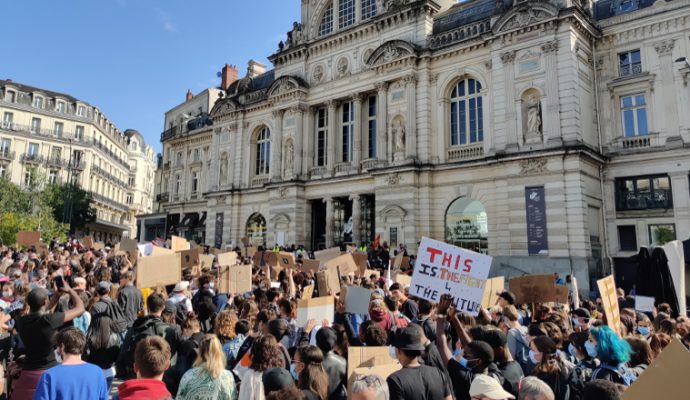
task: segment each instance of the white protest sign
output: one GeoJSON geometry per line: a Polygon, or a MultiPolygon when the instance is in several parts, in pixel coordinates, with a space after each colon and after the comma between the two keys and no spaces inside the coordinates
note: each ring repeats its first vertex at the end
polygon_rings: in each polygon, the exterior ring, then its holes
{"type": "Polygon", "coordinates": [[[635,296],[635,310],[642,312],[654,312],[655,299],[654,297],[640,296],[635,296]]]}
{"type": "Polygon", "coordinates": [[[347,287],[347,296],[345,300],[346,304],[346,312],[356,314],[367,314],[369,311],[368,307],[370,302],[372,292],[371,289],[352,286],[347,287]]]}
{"type": "Polygon", "coordinates": [[[487,279],[492,261],[492,257],[466,250],[446,243],[423,237],[420,244],[415,268],[410,287],[410,295],[436,302],[440,300],[441,295],[448,293],[454,297],[455,306],[459,311],[466,312],[476,316],[483,296],[485,283],[487,279]]]}

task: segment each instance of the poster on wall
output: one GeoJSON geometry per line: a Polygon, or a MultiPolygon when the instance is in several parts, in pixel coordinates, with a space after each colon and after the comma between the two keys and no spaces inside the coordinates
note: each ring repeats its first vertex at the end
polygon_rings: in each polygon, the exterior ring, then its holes
{"type": "Polygon", "coordinates": [[[525,188],[525,192],[528,250],[528,254],[533,255],[548,253],[548,243],[544,186],[537,187],[529,187],[525,188]]]}
{"type": "Polygon", "coordinates": [[[221,248],[223,241],[223,233],[224,217],[224,213],[220,212],[216,213],[215,224],[214,247],[221,248]]]}

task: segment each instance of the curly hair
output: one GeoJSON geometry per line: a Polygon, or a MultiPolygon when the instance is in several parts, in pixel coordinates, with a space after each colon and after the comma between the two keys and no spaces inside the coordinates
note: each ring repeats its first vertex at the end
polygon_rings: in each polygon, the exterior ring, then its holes
{"type": "Polygon", "coordinates": [[[228,310],[224,310],[217,314],[215,324],[215,333],[219,338],[234,339],[236,335],[235,326],[238,321],[238,318],[234,311],[228,310]]]}
{"type": "Polygon", "coordinates": [[[275,338],[271,335],[266,335],[256,339],[251,350],[252,358],[250,368],[256,371],[262,372],[269,368],[285,368],[285,359],[275,338]]]}

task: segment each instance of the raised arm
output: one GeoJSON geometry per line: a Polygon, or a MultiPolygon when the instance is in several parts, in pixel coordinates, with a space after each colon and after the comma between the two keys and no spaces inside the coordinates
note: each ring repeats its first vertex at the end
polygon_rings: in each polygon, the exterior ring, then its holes
{"type": "Polygon", "coordinates": [[[447,366],[452,357],[452,352],[448,345],[445,330],[445,322],[447,317],[447,313],[452,303],[453,298],[448,294],[443,294],[440,300],[437,308],[436,331],[437,336],[436,339],[436,345],[445,366],[447,366]]]}
{"type": "Polygon", "coordinates": [[[61,291],[68,293],[71,301],[74,305],[74,307],[66,311],[65,310],[64,322],[68,322],[82,315],[85,311],[85,307],[81,299],[77,293],[65,282],[63,287],[61,291]]]}

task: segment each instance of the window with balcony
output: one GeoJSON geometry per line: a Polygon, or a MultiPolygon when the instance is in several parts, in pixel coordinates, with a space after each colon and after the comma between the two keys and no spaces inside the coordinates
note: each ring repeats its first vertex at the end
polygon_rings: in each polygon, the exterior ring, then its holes
{"type": "Polygon", "coordinates": [[[468,78],[460,81],[456,84],[452,91],[450,99],[450,144],[454,146],[471,144],[483,142],[483,102],[481,92],[481,83],[474,79],[468,78]]]}
{"type": "Polygon", "coordinates": [[[55,122],[54,125],[54,132],[56,137],[61,138],[63,137],[64,125],[62,122],[55,122]]]}
{"type": "Polygon", "coordinates": [[[325,166],[327,162],[327,147],[328,125],[328,113],[326,108],[319,108],[316,113],[316,149],[316,166],[325,166]]]}
{"type": "Polygon", "coordinates": [[[37,156],[39,152],[39,144],[37,143],[29,143],[28,149],[27,152],[28,155],[34,157],[32,156],[37,156]]]}
{"type": "Polygon", "coordinates": [[[194,153],[193,158],[194,156],[194,162],[200,162],[201,160],[200,154],[200,150],[198,149],[194,149],[194,153]]]}
{"type": "Polygon", "coordinates": [[[136,180],[135,176],[129,176],[128,181],[128,185],[131,187],[135,186],[136,182],[136,180]]]}
{"type": "Polygon", "coordinates": [[[339,30],[350,26],[354,24],[355,20],[355,0],[339,0],[339,30]]]}
{"type": "Polygon", "coordinates": [[[43,108],[43,104],[44,102],[42,97],[38,96],[34,96],[33,101],[33,107],[41,109],[43,108]]]}
{"type": "Polygon", "coordinates": [[[618,227],[619,247],[621,251],[638,251],[636,233],[636,229],[635,225],[622,225],[618,227]]]}
{"type": "Polygon", "coordinates": [[[39,118],[33,117],[31,121],[31,123],[30,132],[36,134],[40,133],[41,127],[41,119],[39,118]]]}
{"type": "Polygon", "coordinates": [[[198,192],[199,187],[199,173],[195,171],[193,172],[192,173],[191,192],[194,194],[198,192]]]}
{"type": "Polygon", "coordinates": [[[352,102],[344,102],[341,109],[342,117],[342,162],[351,162],[353,158],[354,142],[354,108],[352,102]]]}
{"type": "Polygon", "coordinates": [[[263,127],[258,133],[256,137],[255,148],[255,175],[265,175],[269,174],[270,162],[270,132],[267,127],[263,127]]]}
{"type": "Polygon", "coordinates": [[[131,194],[127,194],[126,199],[126,204],[131,205],[133,204],[133,195],[131,194]]]}
{"type": "Polygon", "coordinates": [[[84,127],[82,126],[77,125],[75,129],[75,139],[81,141],[84,139],[84,127]]]}
{"type": "Polygon", "coordinates": [[[643,135],[648,135],[648,130],[647,115],[646,110],[647,108],[644,94],[634,94],[636,95],[622,96],[620,100],[621,104],[621,112],[623,128],[624,137],[631,137],[643,135]]]}
{"type": "Polygon", "coordinates": [[[13,121],[13,113],[11,112],[4,112],[3,117],[3,126],[4,128],[9,129],[9,128],[13,121]]]}
{"type": "Polygon", "coordinates": [[[56,170],[51,170],[49,171],[48,182],[49,184],[53,185],[57,184],[58,180],[58,171],[56,170]]]}
{"type": "Polygon", "coordinates": [[[10,152],[11,146],[11,139],[2,139],[2,141],[0,141],[0,153],[4,154],[2,155],[6,155],[10,152]]]}
{"type": "Polygon", "coordinates": [[[361,0],[362,16],[362,20],[365,20],[370,18],[376,15],[377,13],[377,0],[361,0]]]}
{"type": "Polygon", "coordinates": [[[618,54],[619,60],[619,76],[623,77],[638,74],[642,72],[641,62],[641,58],[640,49],[630,51],[618,54]]]}
{"type": "Polygon", "coordinates": [[[74,150],[72,154],[72,161],[73,165],[77,165],[81,163],[83,156],[83,152],[79,150],[74,150]]]}
{"type": "Polygon", "coordinates": [[[56,110],[60,113],[64,113],[65,111],[65,103],[58,100],[56,110]]]}
{"type": "Polygon", "coordinates": [[[652,176],[642,176],[621,178],[617,178],[615,182],[616,202],[616,211],[645,210],[665,210],[673,208],[672,191],[670,179],[667,175],[656,175],[652,176]]]}
{"type": "Polygon", "coordinates": [[[333,5],[331,4],[325,11],[318,29],[318,35],[321,36],[331,33],[333,30],[333,5]]]}
{"type": "Polygon", "coordinates": [[[13,91],[6,91],[5,96],[5,101],[13,103],[16,101],[16,93],[13,91]]]}
{"type": "Polygon", "coordinates": [[[377,149],[376,145],[377,135],[377,122],[376,118],[377,112],[377,97],[374,95],[368,97],[368,111],[367,124],[368,135],[367,139],[368,149],[368,158],[373,159],[377,157],[377,149]]]}

